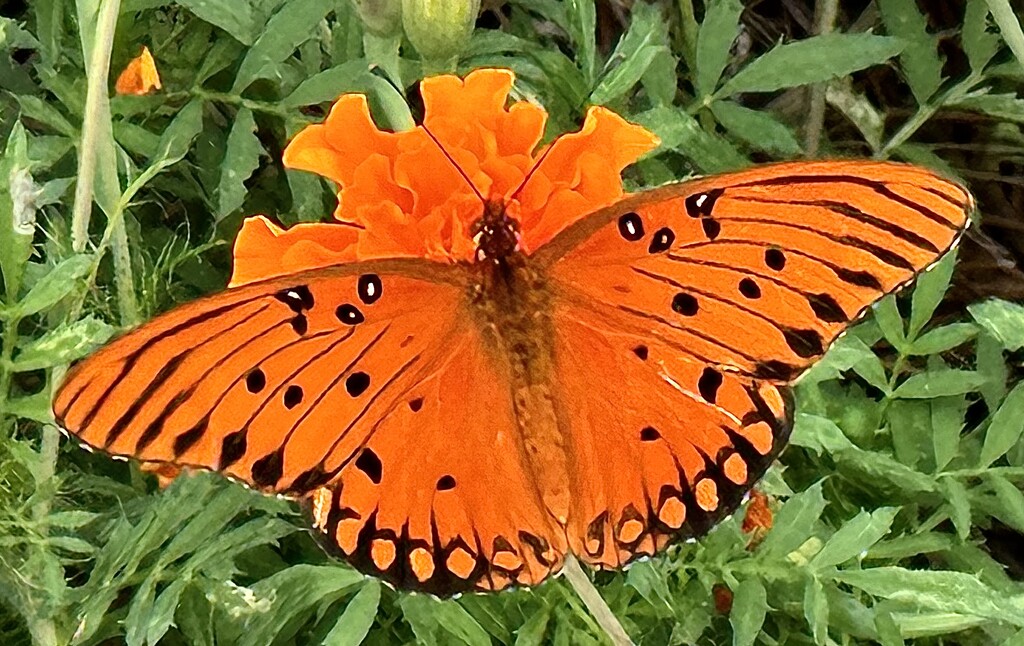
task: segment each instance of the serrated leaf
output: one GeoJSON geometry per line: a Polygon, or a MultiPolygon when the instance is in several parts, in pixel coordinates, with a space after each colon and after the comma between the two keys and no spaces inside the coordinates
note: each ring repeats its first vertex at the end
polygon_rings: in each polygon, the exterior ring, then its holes
{"type": "Polygon", "coordinates": [[[908,355],[927,355],[941,353],[957,347],[975,338],[978,333],[978,327],[971,323],[953,323],[932,330],[916,338],[908,347],[906,351],[908,355]]]}
{"type": "Polygon", "coordinates": [[[712,0],[706,6],[705,16],[698,33],[696,48],[696,71],[694,78],[698,97],[706,97],[712,94],[727,64],[731,47],[739,31],[739,19],[744,7],[739,0],[712,0]]]}
{"type": "Polygon", "coordinates": [[[669,52],[668,48],[660,45],[650,45],[642,47],[613,69],[602,77],[598,85],[590,95],[589,102],[596,105],[603,105],[617,100],[629,91],[638,83],[657,57],[669,52]]]}
{"type": "Polygon", "coordinates": [[[344,611],[335,623],[331,630],[322,641],[323,646],[357,646],[362,643],[375,621],[381,597],[381,584],[375,580],[368,580],[347,605],[344,611]]]}
{"type": "Polygon", "coordinates": [[[883,63],[901,52],[903,46],[897,39],[867,34],[843,34],[835,33],[816,36],[775,47],[746,66],[727,82],[717,95],[726,96],[742,92],[770,92],[785,88],[826,81],[845,76],[853,72],[883,63]]]}
{"type": "Polygon", "coordinates": [[[948,289],[955,264],[957,255],[954,250],[917,278],[912,298],[912,305],[907,337],[914,340],[930,319],[948,289]]]}
{"type": "Polygon", "coordinates": [[[938,38],[927,31],[927,20],[918,9],[915,0],[878,0],[878,6],[884,23],[890,35],[897,37],[906,44],[900,55],[900,63],[912,92],[919,105],[925,104],[938,88],[942,81],[942,61],[938,53],[938,38]]]}
{"type": "Polygon", "coordinates": [[[992,510],[992,515],[1019,532],[1024,532],[1024,494],[1019,487],[1005,478],[993,473],[986,476],[986,480],[994,493],[997,507],[992,510]]]}
{"type": "Polygon", "coordinates": [[[835,566],[864,553],[888,532],[900,508],[886,507],[870,512],[864,511],[842,525],[825,544],[821,550],[810,561],[810,567],[825,568],[835,566]]]}
{"type": "Polygon", "coordinates": [[[675,150],[688,157],[703,171],[711,173],[739,169],[749,165],[747,158],[728,142],[719,136],[709,133],[702,129],[695,119],[682,110],[667,106],[652,109],[636,116],[633,120],[652,131],[661,138],[663,147],[675,150]]]}
{"type": "Polygon", "coordinates": [[[235,93],[241,93],[254,81],[273,70],[275,64],[285,60],[305,41],[312,37],[316,27],[325,16],[334,9],[334,4],[320,0],[290,0],[271,17],[260,36],[249,50],[239,67],[231,91],[235,93]]]}
{"type": "Polygon", "coordinates": [[[965,12],[961,34],[961,43],[964,51],[968,58],[972,70],[977,73],[981,72],[996,54],[999,48],[999,36],[989,29],[989,9],[986,0],[968,0],[965,12]]]}
{"type": "Polygon", "coordinates": [[[177,4],[186,8],[199,18],[222,29],[239,41],[247,45],[253,45],[255,27],[252,6],[248,0],[238,0],[228,3],[217,0],[176,0],[177,4]]]}
{"type": "Polygon", "coordinates": [[[924,399],[975,392],[986,382],[985,376],[973,371],[961,370],[944,370],[930,371],[913,375],[894,390],[893,397],[911,399],[924,399]]]}
{"type": "Polygon", "coordinates": [[[729,617],[730,622],[733,628],[733,646],[752,646],[756,640],[762,628],[768,607],[767,600],[767,593],[761,580],[756,578],[747,578],[739,583],[734,592],[733,602],[729,617]]]}
{"type": "Polygon", "coordinates": [[[984,468],[990,465],[1002,456],[1020,441],[1024,428],[1024,383],[1018,383],[1005,398],[999,408],[993,415],[990,423],[985,433],[985,438],[978,461],[978,466],[984,468]]]}
{"type": "Polygon", "coordinates": [[[812,535],[813,530],[826,505],[822,492],[822,482],[820,481],[785,502],[775,517],[772,528],[759,548],[762,553],[768,555],[784,556],[797,548],[812,535]]]}
{"type": "Polygon", "coordinates": [[[843,451],[833,456],[840,470],[863,485],[878,489],[888,488],[905,496],[921,493],[933,493],[937,487],[934,479],[896,460],[887,454],[855,448],[843,451]]]}
{"type": "Polygon", "coordinates": [[[71,324],[55,328],[23,347],[14,359],[12,369],[17,372],[46,368],[68,363],[84,356],[109,339],[115,333],[115,328],[91,315],[71,324]]]}
{"type": "Polygon", "coordinates": [[[768,113],[750,109],[730,101],[716,101],[709,106],[715,117],[730,134],[757,149],[783,157],[799,155],[801,151],[801,147],[790,128],[778,121],[768,113]]]}
{"type": "Polygon", "coordinates": [[[73,292],[83,288],[82,278],[86,276],[92,268],[94,260],[93,254],[76,254],[63,260],[42,277],[12,309],[10,315],[19,318],[31,315],[48,309],[73,292]]]}
{"type": "Polygon", "coordinates": [[[256,126],[251,109],[243,107],[239,110],[228,136],[218,190],[218,201],[217,218],[222,219],[241,207],[247,194],[245,182],[259,166],[259,159],[264,149],[255,134],[256,126]]]}
{"type": "Polygon", "coordinates": [[[967,310],[977,322],[988,331],[1008,350],[1014,351],[1024,347],[1024,306],[999,299],[993,299],[969,305],[967,310]]]}
{"type": "Polygon", "coordinates": [[[794,426],[790,440],[793,445],[810,449],[819,455],[838,452],[839,451],[856,447],[846,436],[835,422],[825,417],[803,413],[798,413],[795,417],[794,426]]]}
{"type": "Polygon", "coordinates": [[[837,572],[834,576],[837,580],[860,589],[874,596],[889,599],[917,609],[960,613],[1004,622],[1017,626],[1024,626],[1024,595],[1016,595],[992,589],[984,584],[973,574],[948,571],[918,571],[895,567],[880,567],[861,571],[846,570],[837,572]]]}

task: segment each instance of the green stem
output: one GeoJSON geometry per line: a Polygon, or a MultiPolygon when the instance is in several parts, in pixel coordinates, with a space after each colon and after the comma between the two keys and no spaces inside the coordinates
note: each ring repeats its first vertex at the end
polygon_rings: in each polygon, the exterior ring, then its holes
{"type": "Polygon", "coordinates": [[[912,137],[938,110],[946,105],[960,100],[976,85],[982,80],[982,74],[974,72],[965,79],[951,88],[940,97],[933,102],[920,106],[916,113],[911,117],[875,155],[876,158],[884,159],[889,157],[893,151],[912,137]]]}
{"type": "Polygon", "coordinates": [[[72,218],[72,247],[75,252],[83,252],[88,242],[88,231],[92,208],[98,141],[100,134],[98,125],[103,113],[103,101],[106,96],[111,52],[121,0],[106,0],[99,9],[96,31],[87,73],[87,90],[83,121],[76,189],[72,218]]]}
{"type": "Polygon", "coordinates": [[[593,617],[605,632],[612,643],[616,646],[634,646],[632,641],[616,617],[581,567],[575,557],[571,554],[566,557],[563,567],[562,572],[593,617]]]}

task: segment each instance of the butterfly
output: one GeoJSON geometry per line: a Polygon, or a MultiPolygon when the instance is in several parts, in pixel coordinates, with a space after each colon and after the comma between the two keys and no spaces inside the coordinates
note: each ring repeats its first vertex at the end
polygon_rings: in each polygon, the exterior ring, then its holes
{"type": "Polygon", "coordinates": [[[906,285],[958,242],[974,204],[967,190],[922,168],[894,163],[846,161],[780,163],[623,195],[618,170],[657,141],[608,112],[592,111],[581,132],[534,152],[544,126],[529,103],[504,108],[512,78],[506,70],[424,81],[425,125],[403,135],[366,130],[366,99],[342,97],[327,122],[300,136],[284,159],[298,167],[319,168],[343,186],[337,223],[288,232],[253,218],[236,245],[235,287],[181,306],[128,333],[72,368],[53,403],[56,421],[90,447],[148,462],[214,469],[257,488],[307,500],[316,533],[357,568],[405,588],[443,594],[537,584],[559,569],[569,553],[595,568],[618,568],[681,538],[702,535],[736,508],[786,444],[793,422],[792,384],[869,305],[906,285]],[[526,152],[509,151],[506,134],[517,127],[526,152]],[[356,155],[344,145],[385,152],[356,155]]]}

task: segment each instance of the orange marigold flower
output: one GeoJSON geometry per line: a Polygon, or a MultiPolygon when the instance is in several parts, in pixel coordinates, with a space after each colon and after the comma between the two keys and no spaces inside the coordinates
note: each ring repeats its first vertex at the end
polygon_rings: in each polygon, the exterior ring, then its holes
{"type": "Polygon", "coordinates": [[[121,95],[144,95],[155,89],[159,90],[162,86],[154,59],[148,47],[143,46],[139,56],[131,60],[119,76],[115,84],[115,91],[121,95]]]}
{"type": "Polygon", "coordinates": [[[284,231],[263,218],[247,219],[236,241],[233,285],[348,261],[401,257],[419,257],[446,263],[475,261],[474,225],[481,220],[486,202],[499,204],[520,223],[519,250],[529,255],[573,222],[623,197],[620,171],[659,144],[655,135],[602,107],[589,108],[581,131],[563,136],[538,149],[548,115],[541,107],[523,100],[506,106],[515,77],[508,69],[480,69],[463,79],[449,75],[426,78],[420,83],[425,112],[422,125],[403,132],[382,131],[372,122],[365,95],[345,94],[334,104],[326,121],[301,130],[283,152],[286,167],[316,172],[340,186],[335,217],[341,224],[303,224],[284,231]]]}

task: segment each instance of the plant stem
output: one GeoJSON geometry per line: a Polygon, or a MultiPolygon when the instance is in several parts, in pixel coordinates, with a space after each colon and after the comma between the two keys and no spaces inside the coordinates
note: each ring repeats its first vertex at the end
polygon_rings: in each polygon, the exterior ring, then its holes
{"type": "MultiPolygon", "coordinates": [[[[827,83],[816,83],[809,88],[809,103],[807,120],[805,126],[805,157],[814,158],[818,153],[824,123],[827,83]]],[[[816,6],[815,35],[823,35],[833,31],[837,17],[838,9],[838,0],[821,0],[816,6]]]]}
{"type": "Polygon", "coordinates": [[[99,130],[97,126],[103,111],[103,100],[106,96],[111,52],[121,0],[106,0],[99,9],[96,31],[87,73],[87,90],[79,152],[79,161],[75,196],[72,219],[72,247],[75,252],[84,252],[88,239],[88,231],[92,208],[99,130]]]}
{"type": "Polygon", "coordinates": [[[580,565],[572,554],[566,556],[562,572],[593,617],[605,632],[612,643],[616,646],[635,646],[622,626],[580,565]]]}

